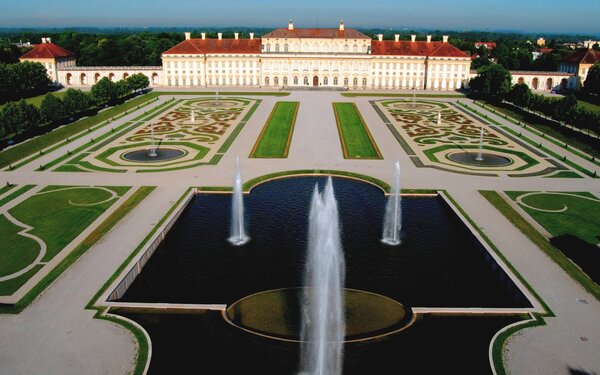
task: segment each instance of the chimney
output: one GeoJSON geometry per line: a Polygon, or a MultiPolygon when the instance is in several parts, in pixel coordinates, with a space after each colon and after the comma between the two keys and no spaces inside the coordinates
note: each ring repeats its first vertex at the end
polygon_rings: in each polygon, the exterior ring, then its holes
{"type": "Polygon", "coordinates": [[[411,36],[411,42],[415,42],[416,40],[416,36],[417,35],[413,34],[411,36]]]}
{"type": "Polygon", "coordinates": [[[250,35],[249,36],[252,41],[254,38],[254,33],[252,32],[248,34],[250,35]]]}
{"type": "Polygon", "coordinates": [[[339,26],[339,31],[344,31],[345,29],[344,25],[344,21],[342,20],[341,19],[339,26]]]}
{"type": "Polygon", "coordinates": [[[201,34],[201,39],[204,40],[206,39],[206,34],[207,33],[203,32],[201,34]]]}
{"type": "Polygon", "coordinates": [[[45,37],[42,37],[41,40],[42,44],[46,44],[47,42],[45,37]]]}
{"type": "Polygon", "coordinates": [[[222,40],[222,33],[218,33],[217,36],[218,34],[218,40],[222,40]]]}
{"type": "Polygon", "coordinates": [[[288,26],[288,30],[294,30],[293,20],[290,19],[288,26]]]}
{"type": "Polygon", "coordinates": [[[184,33],[185,37],[185,40],[190,40],[191,38],[191,32],[186,32],[184,33]]]}
{"type": "Polygon", "coordinates": [[[395,37],[395,42],[399,42],[399,39],[400,35],[399,34],[395,34],[394,39],[395,37]]]}
{"type": "Polygon", "coordinates": [[[427,35],[427,43],[430,43],[431,41],[431,35],[427,35]]]}
{"type": "Polygon", "coordinates": [[[379,34],[377,35],[378,37],[378,41],[380,41],[380,43],[383,39],[383,34],[379,34]]]}
{"type": "Polygon", "coordinates": [[[239,39],[239,33],[235,32],[237,33],[234,33],[234,37],[236,40],[239,39]]]}
{"type": "Polygon", "coordinates": [[[448,43],[448,35],[443,35],[443,43],[448,43]]]}

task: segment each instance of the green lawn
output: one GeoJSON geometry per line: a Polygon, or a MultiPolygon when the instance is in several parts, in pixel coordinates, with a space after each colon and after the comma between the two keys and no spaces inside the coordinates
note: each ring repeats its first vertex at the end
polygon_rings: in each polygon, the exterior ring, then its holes
{"type": "Polygon", "coordinates": [[[287,158],[294,128],[297,113],[299,106],[299,102],[278,101],[275,105],[250,155],[253,158],[287,158]]]}
{"type": "Polygon", "coordinates": [[[6,276],[26,267],[34,261],[38,254],[38,244],[33,239],[21,236],[17,233],[24,229],[18,226],[9,221],[4,215],[0,215],[0,249],[4,249],[0,253],[0,276],[6,276]]]}
{"type": "Polygon", "coordinates": [[[343,151],[345,158],[358,159],[383,159],[367,127],[362,118],[358,109],[354,103],[337,102],[333,104],[338,130],[343,151]]]}
{"type": "MultiPolygon", "coordinates": [[[[541,193],[524,197],[523,201],[526,205],[547,210],[560,210],[566,206],[566,210],[562,212],[547,212],[536,210],[526,206],[520,205],[528,214],[548,231],[552,236],[556,237],[564,235],[573,235],[591,244],[596,244],[600,242],[600,200],[591,194],[583,193],[565,193],[570,195],[541,193]],[[585,197],[592,198],[593,200],[585,199],[585,197]]],[[[515,201],[520,196],[527,194],[524,192],[507,192],[508,196],[515,201]]]]}
{"type": "Polygon", "coordinates": [[[589,276],[582,272],[581,268],[569,259],[565,254],[555,247],[525,219],[516,211],[495,191],[480,191],[480,194],[483,196],[511,222],[515,226],[554,261],[568,273],[571,277],[582,285],[586,290],[592,294],[600,301],[600,286],[593,281],[589,276]]]}
{"type": "MultiPolygon", "coordinates": [[[[51,260],[112,205],[117,201],[118,197],[128,191],[130,187],[111,187],[108,191],[96,188],[87,187],[59,190],[68,187],[50,186],[15,206],[8,211],[13,217],[23,223],[34,228],[27,232],[39,238],[46,244],[46,253],[41,261],[46,262],[51,260]],[[118,196],[114,198],[109,191],[115,192],[118,196]]],[[[39,244],[32,239],[17,234],[22,228],[8,221],[4,216],[0,216],[0,276],[11,274],[22,269],[36,258],[39,251],[39,244]]],[[[0,294],[10,294],[27,281],[29,277],[19,277],[20,283],[15,284],[15,280],[8,280],[0,283],[0,294]]]]}
{"type": "MultiPolygon", "coordinates": [[[[26,103],[35,105],[35,106],[39,108],[46,94],[42,94],[44,95],[41,95],[25,99],[26,103]]],[[[59,92],[51,92],[50,94],[54,95],[62,100],[65,94],[65,91],[61,91],[59,92]]],[[[2,104],[0,106],[1,109],[5,104],[2,104]]]]}

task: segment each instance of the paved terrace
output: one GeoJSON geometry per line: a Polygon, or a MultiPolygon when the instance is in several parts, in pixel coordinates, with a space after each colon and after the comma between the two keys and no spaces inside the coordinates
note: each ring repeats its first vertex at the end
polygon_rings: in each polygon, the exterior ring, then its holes
{"type": "MultiPolygon", "coordinates": [[[[85,305],[158,221],[189,186],[231,186],[235,156],[241,157],[244,181],[273,172],[300,169],[335,169],[365,174],[390,182],[393,164],[397,160],[401,162],[403,188],[445,189],[474,220],[555,313],[556,318],[546,318],[546,326],[521,331],[508,341],[507,366],[511,374],[570,374],[569,368],[600,372],[600,303],[575,282],[479,194],[477,190],[586,191],[598,195],[600,191],[600,179],[583,178],[577,179],[533,177],[481,177],[452,173],[429,168],[416,168],[370,104],[373,97],[346,98],[335,92],[293,91],[290,96],[281,98],[261,96],[263,102],[219,164],[161,173],[102,173],[34,172],[37,167],[67,153],[67,147],[61,148],[18,170],[1,174],[0,183],[48,185],[53,184],[155,186],[159,187],[109,233],[83,256],[20,315],[0,315],[0,374],[125,374],[133,369],[136,344],[128,331],[109,322],[91,319],[94,313],[83,309],[85,305]],[[288,159],[251,159],[247,158],[276,100],[292,100],[301,102],[288,159]],[[343,160],[331,101],[355,101],[385,160],[343,160]],[[588,304],[578,303],[579,298],[587,299],[588,304]]],[[[533,139],[562,155],[566,152],[570,159],[584,167],[600,174],[599,167],[543,140],[528,134],[533,139]]],[[[115,127],[139,115],[149,107],[131,113],[114,123],[115,127]]],[[[503,124],[515,126],[490,113],[488,115],[503,124]]],[[[97,137],[110,128],[90,133],[89,137],[97,137]]],[[[81,142],[89,141],[88,135],[81,142]]]]}

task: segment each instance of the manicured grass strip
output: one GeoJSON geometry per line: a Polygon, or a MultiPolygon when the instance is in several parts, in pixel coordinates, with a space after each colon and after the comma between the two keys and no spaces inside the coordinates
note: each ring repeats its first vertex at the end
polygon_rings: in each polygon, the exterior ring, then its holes
{"type": "MultiPolygon", "coordinates": [[[[345,97],[405,97],[413,97],[413,94],[409,93],[361,93],[345,92],[340,94],[345,97]]],[[[465,96],[461,94],[414,94],[415,97],[443,98],[464,98],[465,96]]]]}
{"type": "Polygon", "coordinates": [[[132,99],[122,104],[112,107],[100,112],[93,116],[84,118],[73,123],[63,126],[52,131],[0,152],[0,168],[7,166],[65,140],[94,126],[112,119],[112,118],[122,114],[132,108],[146,104],[149,100],[157,97],[156,93],[150,93],[132,99]]]}
{"type": "Polygon", "coordinates": [[[575,280],[581,284],[584,288],[596,298],[600,301],[600,286],[595,283],[576,265],[558,249],[551,245],[549,241],[541,234],[525,219],[508,204],[497,192],[491,191],[480,191],[481,194],[493,205],[512,223],[536,245],[543,251],[566,272],[575,280]]]}
{"type": "Polygon", "coordinates": [[[278,101],[272,111],[260,134],[258,139],[250,155],[251,158],[286,158],[288,154],[298,110],[299,106],[299,102],[278,101]]]}
{"type": "Polygon", "coordinates": [[[0,188],[0,196],[4,194],[16,186],[14,185],[8,184],[0,188]]]}
{"type": "Polygon", "coordinates": [[[144,186],[140,188],[128,199],[91,233],[79,245],[33,288],[15,305],[0,305],[0,313],[19,313],[38,297],[37,296],[53,282],[81,256],[90,248],[94,245],[120,221],[124,217],[132,210],[156,188],[144,186]]]}
{"type": "Polygon", "coordinates": [[[345,158],[356,159],[383,159],[358,109],[354,103],[338,102],[333,104],[333,107],[343,152],[345,158]]]}
{"type": "Polygon", "coordinates": [[[550,176],[546,176],[543,178],[583,178],[582,176],[577,173],[573,171],[562,171],[550,176]]]}
{"type": "Polygon", "coordinates": [[[27,185],[20,187],[18,190],[14,191],[10,194],[4,198],[0,200],[0,207],[7,203],[13,199],[23,194],[36,186],[34,185],[27,185]]]}

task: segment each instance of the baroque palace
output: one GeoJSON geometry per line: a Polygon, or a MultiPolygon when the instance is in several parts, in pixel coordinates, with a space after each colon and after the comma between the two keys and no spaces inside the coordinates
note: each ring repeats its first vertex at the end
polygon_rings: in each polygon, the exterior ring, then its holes
{"type": "MultiPolygon", "coordinates": [[[[147,75],[152,86],[191,87],[226,86],[237,87],[314,87],[348,89],[395,89],[454,90],[463,88],[476,73],[470,71],[471,57],[448,42],[448,36],[443,36],[442,41],[435,41],[429,36],[424,40],[416,41],[416,35],[412,35],[410,40],[401,40],[397,34],[394,40],[384,40],[381,34],[374,39],[354,29],[346,29],[342,20],[337,28],[298,28],[290,21],[288,27],[277,29],[257,39],[252,32],[248,38],[240,38],[237,32],[232,39],[224,39],[220,32],[217,39],[207,37],[203,32],[200,38],[191,38],[191,33],[185,32],[185,40],[162,54],[162,66],[81,67],[76,65],[76,57],[70,52],[52,43],[50,38],[43,38],[42,43],[21,57],[21,61],[37,61],[45,66],[52,81],[63,86],[91,86],[104,76],[116,81],[138,72],[147,75]]],[[[552,90],[559,85],[576,86],[575,74],[564,72],[513,72],[513,80],[530,84],[534,90],[552,90]]]]}

